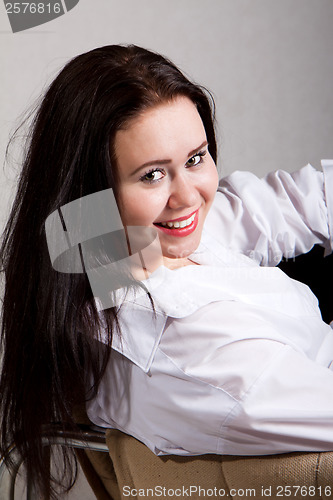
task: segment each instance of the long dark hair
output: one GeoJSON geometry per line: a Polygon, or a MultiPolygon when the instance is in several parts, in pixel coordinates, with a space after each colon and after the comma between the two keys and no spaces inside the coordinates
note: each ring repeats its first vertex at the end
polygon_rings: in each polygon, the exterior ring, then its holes
{"type": "MultiPolygon", "coordinates": [[[[117,194],[117,173],[115,168],[112,146],[115,133],[140,112],[159,103],[180,96],[186,96],[195,103],[204,125],[211,155],[216,160],[213,99],[203,88],[191,82],[167,58],[136,46],[113,46],[99,47],[75,58],[67,64],[49,87],[35,116],[16,196],[4,234],[0,255],[1,268],[5,277],[5,287],[2,316],[2,339],[3,361],[0,385],[0,403],[1,425],[0,453],[5,454],[8,444],[15,441],[20,456],[25,460],[28,473],[33,476],[43,495],[49,488],[49,469],[43,458],[41,432],[44,425],[53,422],[62,422],[75,428],[73,408],[84,401],[87,388],[84,383],[87,372],[91,373],[95,392],[110,354],[109,348],[102,355],[96,351],[94,340],[102,319],[108,330],[110,347],[113,332],[117,324],[117,309],[111,308],[98,314],[86,274],[66,274],[55,271],[51,265],[45,235],[45,221],[49,214],[70,201],[111,187],[117,194]]],[[[51,495],[57,496],[52,488],[51,495]]]]}

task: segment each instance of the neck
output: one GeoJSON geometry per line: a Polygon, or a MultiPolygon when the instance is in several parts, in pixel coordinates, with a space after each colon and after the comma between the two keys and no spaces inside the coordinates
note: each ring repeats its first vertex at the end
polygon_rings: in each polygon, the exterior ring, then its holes
{"type": "Polygon", "coordinates": [[[177,269],[185,266],[192,265],[198,265],[187,257],[183,258],[173,258],[163,257],[163,262],[164,266],[171,270],[177,269]]]}

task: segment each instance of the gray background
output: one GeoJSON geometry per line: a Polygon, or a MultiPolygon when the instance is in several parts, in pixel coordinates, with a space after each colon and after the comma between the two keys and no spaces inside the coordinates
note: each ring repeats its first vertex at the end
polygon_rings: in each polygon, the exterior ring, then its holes
{"type": "MultiPolygon", "coordinates": [[[[51,22],[13,35],[2,1],[0,5],[1,107],[0,136],[0,151],[2,160],[8,139],[19,123],[23,112],[33,104],[35,100],[69,58],[98,46],[115,43],[134,43],[157,51],[169,57],[192,78],[212,90],[216,100],[217,108],[219,147],[219,170],[223,175],[237,169],[251,170],[260,175],[277,168],[283,168],[289,171],[297,169],[309,162],[319,169],[321,158],[333,158],[333,25],[333,0],[100,0],[80,0],[77,6],[67,13],[51,22]]],[[[20,151],[19,143],[10,163],[0,170],[0,229],[6,219],[14,191],[20,162],[16,159],[20,151]]],[[[93,499],[82,484],[76,498],[93,499]]],[[[75,498],[75,491],[69,498],[75,498]]]]}

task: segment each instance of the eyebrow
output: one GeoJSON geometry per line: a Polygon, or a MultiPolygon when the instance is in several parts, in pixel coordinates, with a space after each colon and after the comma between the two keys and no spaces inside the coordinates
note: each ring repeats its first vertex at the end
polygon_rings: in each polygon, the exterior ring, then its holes
{"type": "MultiPolygon", "coordinates": [[[[131,176],[133,176],[141,170],[150,166],[161,165],[165,165],[170,163],[173,161],[170,159],[160,159],[156,160],[152,160],[144,163],[134,170],[131,174],[131,176]]],[[[208,141],[206,139],[202,144],[188,153],[187,157],[190,158],[196,154],[198,152],[204,147],[208,145],[208,141]]]]}

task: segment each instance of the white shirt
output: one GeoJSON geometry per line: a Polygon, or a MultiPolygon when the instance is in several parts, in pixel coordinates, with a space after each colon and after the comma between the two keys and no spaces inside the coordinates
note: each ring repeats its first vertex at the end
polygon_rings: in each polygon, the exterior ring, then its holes
{"type": "Polygon", "coordinates": [[[324,175],[308,165],[294,174],[278,171],[260,180],[251,173],[237,172],[222,181],[211,210],[207,217],[200,246],[189,258],[200,265],[192,265],[172,271],[163,267],[159,268],[146,283],[153,296],[156,312],[154,317],[148,296],[128,296],[120,312],[121,339],[115,335],[110,361],[95,398],[87,403],[87,414],[96,425],[117,428],[139,439],[157,454],[193,455],[206,453],[240,455],[259,455],[298,451],[316,451],[333,450],[333,372],[329,369],[333,359],[333,331],[321,318],[317,300],[308,287],[288,277],[275,266],[283,257],[306,252],[317,242],[332,250],[333,220],[333,162],[324,161],[324,175]]]}

